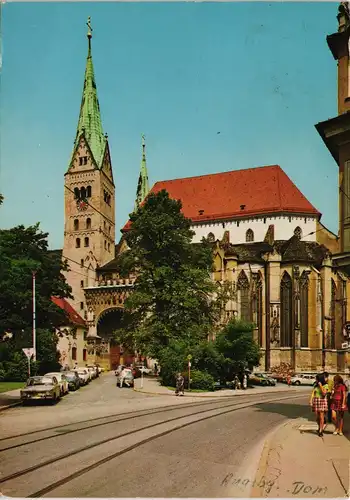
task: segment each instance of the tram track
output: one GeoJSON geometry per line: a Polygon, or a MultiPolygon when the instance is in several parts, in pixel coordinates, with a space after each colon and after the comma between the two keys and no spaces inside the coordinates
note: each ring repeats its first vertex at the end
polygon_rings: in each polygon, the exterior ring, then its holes
{"type": "MultiPolygon", "coordinates": [[[[129,446],[125,446],[121,449],[98,460],[84,467],[65,477],[53,482],[41,489],[29,495],[28,498],[38,498],[50,492],[84,474],[104,464],[149,442],[176,431],[194,424],[239,410],[258,405],[262,403],[270,403],[299,398],[304,396],[294,394],[283,397],[265,398],[255,401],[243,401],[220,405],[213,408],[205,408],[182,416],[178,416],[157,422],[126,432],[103,439],[96,442],[62,454],[24,469],[8,475],[0,479],[0,484],[9,483],[9,482],[48,466],[70,458],[108,443],[111,445],[128,436],[133,436],[135,437],[143,432],[177,421],[182,420],[183,422],[176,426],[154,434],[138,441],[129,446]],[[192,418],[199,415],[205,415],[201,418],[192,418]],[[185,418],[191,421],[184,422],[185,418]]],[[[177,406],[171,410],[181,410],[181,407],[177,406]]],[[[195,406],[203,406],[205,403],[199,403],[195,406]]],[[[211,401],[211,406],[216,402],[211,401]]],[[[167,410],[171,411],[168,406],[167,410]]]]}
{"type": "MultiPolygon", "coordinates": [[[[120,413],[73,422],[62,426],[54,426],[6,437],[0,439],[0,453],[6,451],[31,444],[40,442],[55,438],[60,435],[64,436],[70,434],[104,426],[133,419],[160,413],[172,411],[179,409],[202,407],[219,403],[214,398],[209,401],[194,403],[179,404],[163,407],[156,407],[148,409],[120,413]],[[28,436],[37,436],[32,439],[2,447],[2,443],[21,438],[24,438],[28,436]],[[54,430],[54,433],[47,436],[40,436],[40,435],[54,430]],[[81,425],[83,424],[89,424],[82,427],[72,429],[72,427],[81,425]],[[106,419],[113,419],[105,422],[106,419]]],[[[239,396],[240,399],[239,403],[250,402],[253,395],[247,396],[239,396]]],[[[270,398],[271,394],[265,394],[261,398],[270,398]]],[[[225,398],[225,401],[220,401],[220,403],[226,403],[228,398],[225,398]]],[[[236,399],[238,396],[231,396],[236,399]]],[[[262,403],[265,400],[261,399],[262,403]]]]}

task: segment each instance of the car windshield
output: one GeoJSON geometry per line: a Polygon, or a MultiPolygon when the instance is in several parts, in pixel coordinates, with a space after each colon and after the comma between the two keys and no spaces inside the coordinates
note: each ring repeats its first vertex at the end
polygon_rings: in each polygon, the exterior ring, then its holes
{"type": "Polygon", "coordinates": [[[73,373],[66,373],[66,378],[69,380],[74,380],[75,378],[75,374],[73,373]]]}
{"type": "Polygon", "coordinates": [[[34,377],[29,379],[27,385],[28,386],[47,385],[53,385],[53,381],[52,378],[48,377],[44,376],[46,377],[34,377]]]}

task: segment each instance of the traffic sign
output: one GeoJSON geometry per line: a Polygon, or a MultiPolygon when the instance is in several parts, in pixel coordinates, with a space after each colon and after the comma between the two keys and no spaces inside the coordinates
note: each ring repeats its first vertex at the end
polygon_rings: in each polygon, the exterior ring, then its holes
{"type": "Polygon", "coordinates": [[[23,348],[22,350],[28,359],[28,360],[33,356],[34,352],[34,348],[23,348]]]}

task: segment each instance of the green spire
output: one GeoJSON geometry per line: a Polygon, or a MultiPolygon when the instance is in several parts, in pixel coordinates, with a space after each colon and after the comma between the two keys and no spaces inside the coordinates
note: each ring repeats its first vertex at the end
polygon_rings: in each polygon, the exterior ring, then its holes
{"type": "Polygon", "coordinates": [[[101,118],[94,73],[91,49],[91,41],[92,35],[91,20],[89,16],[87,24],[88,28],[87,39],[88,37],[88,53],[85,73],[83,93],[77,132],[74,149],[77,147],[80,136],[83,133],[92,153],[98,168],[100,168],[102,163],[106,142],[106,138],[103,133],[101,118]]]}
{"type": "Polygon", "coordinates": [[[136,195],[135,206],[135,212],[140,205],[145,199],[149,192],[149,185],[147,169],[146,163],[145,144],[145,137],[146,136],[142,135],[142,156],[140,172],[137,189],[136,195]]]}

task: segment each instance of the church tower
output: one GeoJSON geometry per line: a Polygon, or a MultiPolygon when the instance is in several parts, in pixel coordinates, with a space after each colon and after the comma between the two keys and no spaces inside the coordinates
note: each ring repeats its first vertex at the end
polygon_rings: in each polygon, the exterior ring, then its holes
{"type": "Polygon", "coordinates": [[[136,195],[135,205],[134,210],[136,211],[140,205],[145,199],[149,192],[149,184],[147,168],[146,162],[145,141],[145,137],[146,136],[142,135],[142,155],[140,171],[136,195]]]}
{"type": "Polygon", "coordinates": [[[348,3],[343,2],[339,5],[337,18],[338,20],[338,31],[326,37],[327,41],[330,50],[338,66],[337,98],[338,102],[338,116],[317,124],[316,128],[337,164],[339,171],[339,253],[333,256],[334,263],[347,274],[350,275],[350,111],[350,15],[348,3]]]}
{"type": "Polygon", "coordinates": [[[88,29],[87,37],[88,43],[88,49],[82,98],[79,118],[73,150],[64,182],[65,216],[63,259],[67,257],[70,268],[67,279],[73,290],[74,300],[70,301],[79,314],[85,313],[86,309],[84,297],[84,288],[95,285],[96,268],[103,265],[114,258],[115,240],[115,187],[113,179],[112,167],[107,135],[103,134],[102,125],[92,58],[92,29],[89,17],[87,25],[88,29]]]}

